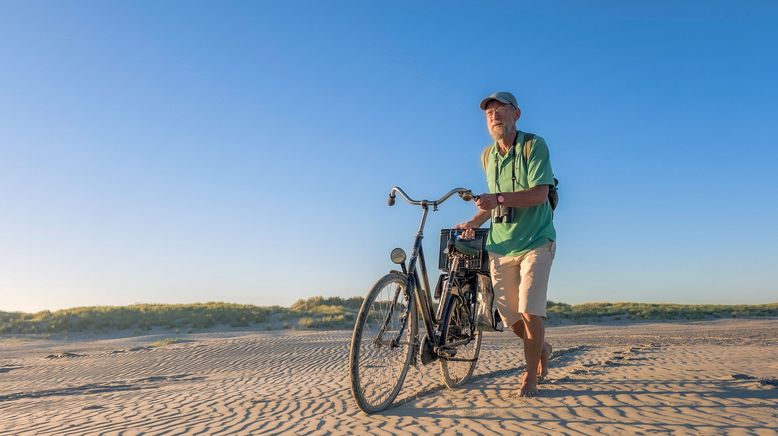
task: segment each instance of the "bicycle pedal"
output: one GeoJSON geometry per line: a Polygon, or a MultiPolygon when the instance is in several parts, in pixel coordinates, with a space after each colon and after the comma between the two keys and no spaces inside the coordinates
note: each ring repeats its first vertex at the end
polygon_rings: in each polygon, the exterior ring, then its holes
{"type": "Polygon", "coordinates": [[[437,350],[437,354],[442,357],[447,358],[452,358],[456,356],[457,352],[458,351],[454,348],[442,347],[437,350]]]}

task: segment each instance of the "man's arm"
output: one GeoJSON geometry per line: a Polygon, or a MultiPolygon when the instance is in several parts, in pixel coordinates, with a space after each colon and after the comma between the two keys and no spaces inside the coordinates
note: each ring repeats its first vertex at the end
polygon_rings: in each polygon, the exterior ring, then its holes
{"type": "MultiPolygon", "coordinates": [[[[548,185],[540,185],[529,189],[517,192],[512,192],[502,193],[505,200],[504,205],[508,207],[513,207],[526,208],[535,206],[547,201],[548,192],[549,188],[548,185]]],[[[478,228],[491,218],[491,210],[498,206],[497,199],[497,194],[481,194],[476,201],[476,205],[481,209],[469,221],[459,224],[454,228],[470,229],[474,229],[478,228]]],[[[473,237],[472,232],[465,232],[464,237],[473,237]]]]}
{"type": "Polygon", "coordinates": [[[455,228],[473,229],[481,227],[486,221],[490,219],[491,215],[490,211],[486,210],[480,209],[470,220],[462,224],[458,224],[455,228]]]}
{"type": "MultiPolygon", "coordinates": [[[[547,201],[548,192],[549,188],[548,185],[539,185],[529,189],[517,192],[506,192],[502,193],[505,200],[503,206],[518,208],[526,208],[536,206],[547,201]]],[[[489,211],[498,206],[497,198],[497,194],[481,194],[476,202],[477,206],[481,209],[481,212],[487,213],[487,220],[489,217],[489,211]]]]}

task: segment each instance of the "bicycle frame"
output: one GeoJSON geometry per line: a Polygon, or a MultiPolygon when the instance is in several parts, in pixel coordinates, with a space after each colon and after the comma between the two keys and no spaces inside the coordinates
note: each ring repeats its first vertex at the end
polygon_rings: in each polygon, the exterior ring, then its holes
{"type": "MultiPolygon", "coordinates": [[[[423,235],[423,229],[429,210],[428,206],[422,205],[423,212],[419,228],[415,238],[412,254],[409,263],[407,275],[407,284],[409,292],[416,297],[418,310],[421,315],[427,329],[428,334],[435,331],[440,322],[433,312],[431,302],[432,298],[427,267],[422,245],[423,235]],[[418,274],[417,271],[417,261],[418,263],[418,274]]],[[[435,339],[431,337],[428,339],[435,339]]]]}
{"type": "MultiPolygon", "coordinates": [[[[423,200],[419,201],[413,200],[400,188],[396,186],[390,191],[388,203],[391,207],[394,203],[395,192],[399,193],[409,204],[422,206],[422,215],[414,241],[412,253],[407,269],[403,261],[402,267],[406,277],[406,290],[412,298],[416,297],[417,308],[420,313],[425,324],[428,338],[437,348],[444,344],[446,331],[441,333],[436,339],[434,335],[444,314],[435,314],[432,309],[432,296],[427,267],[422,245],[423,233],[430,206],[436,211],[438,206],[455,194],[459,194],[465,201],[469,201],[472,197],[471,191],[461,188],[454,189],[436,201],[423,200]]],[[[441,295],[441,302],[439,309],[447,306],[446,302],[450,295],[441,295]]],[[[453,279],[451,274],[449,280],[453,279]]]]}

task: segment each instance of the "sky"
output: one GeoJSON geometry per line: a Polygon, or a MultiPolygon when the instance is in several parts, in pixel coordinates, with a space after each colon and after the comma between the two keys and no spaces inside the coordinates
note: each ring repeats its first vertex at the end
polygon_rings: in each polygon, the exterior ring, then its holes
{"type": "MultiPolygon", "coordinates": [[[[490,141],[478,102],[497,89],[514,92],[523,111],[517,127],[547,139],[561,199],[556,212],[557,252],[549,287],[549,299],[573,304],[600,301],[745,304],[778,302],[778,149],[775,136],[778,113],[778,4],[771,1],[550,1],[546,2],[180,1],[35,1],[4,1],[0,6],[0,310],[29,312],[79,306],[220,301],[282,307],[311,296],[362,296],[390,268],[389,252],[396,246],[410,251],[421,210],[401,202],[388,208],[385,196],[395,184],[417,199],[435,199],[455,187],[486,190],[479,154],[490,141]]],[[[454,197],[428,217],[424,245],[434,277],[440,230],[470,219],[475,206],[454,197]]]]}

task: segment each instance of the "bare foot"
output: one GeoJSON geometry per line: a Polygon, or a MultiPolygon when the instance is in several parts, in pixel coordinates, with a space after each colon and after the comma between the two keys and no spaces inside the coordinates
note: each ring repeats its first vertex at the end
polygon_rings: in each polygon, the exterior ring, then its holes
{"type": "Polygon", "coordinates": [[[538,390],[536,384],[528,382],[528,374],[524,373],[520,380],[520,385],[518,391],[509,396],[513,398],[517,397],[530,398],[538,396],[538,390]]]}
{"type": "Polygon", "coordinates": [[[539,381],[541,381],[548,376],[549,370],[549,362],[551,355],[553,351],[553,347],[548,342],[544,342],[541,354],[541,358],[538,364],[538,373],[539,381]]]}
{"type": "Polygon", "coordinates": [[[533,398],[538,396],[538,390],[536,386],[526,383],[520,387],[518,395],[520,397],[529,398],[533,398]]]}

